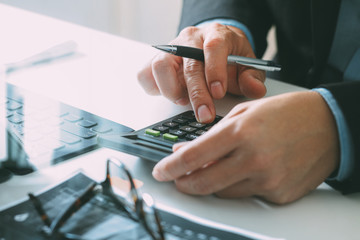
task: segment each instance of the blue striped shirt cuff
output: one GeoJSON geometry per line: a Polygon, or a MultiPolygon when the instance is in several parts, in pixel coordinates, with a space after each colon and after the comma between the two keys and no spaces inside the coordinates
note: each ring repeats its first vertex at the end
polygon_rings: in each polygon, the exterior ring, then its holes
{"type": "Polygon", "coordinates": [[[340,165],[336,176],[333,176],[327,179],[332,180],[343,181],[347,179],[353,170],[354,162],[354,147],[349,129],[344,116],[336,100],[331,93],[331,92],[324,88],[316,88],[311,90],[318,92],[324,99],[328,105],[332,112],[335,119],[338,131],[339,136],[340,148],[340,165]]]}
{"type": "Polygon", "coordinates": [[[255,52],[255,46],[254,42],[253,37],[249,29],[243,24],[233,19],[220,18],[216,18],[218,19],[207,20],[196,25],[197,27],[201,27],[212,23],[217,23],[230,26],[236,27],[243,31],[251,45],[254,52],[255,52]]]}

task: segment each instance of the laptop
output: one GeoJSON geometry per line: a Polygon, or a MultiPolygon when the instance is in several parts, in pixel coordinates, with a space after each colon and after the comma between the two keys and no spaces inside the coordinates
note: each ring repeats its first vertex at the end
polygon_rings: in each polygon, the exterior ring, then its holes
{"type": "Polygon", "coordinates": [[[0,182],[8,180],[12,174],[20,175],[24,175],[45,167],[67,160],[93,150],[99,148],[98,138],[107,135],[121,135],[135,130],[123,125],[71,106],[28,91],[19,87],[6,82],[6,72],[2,68],[0,79],[0,182]]]}

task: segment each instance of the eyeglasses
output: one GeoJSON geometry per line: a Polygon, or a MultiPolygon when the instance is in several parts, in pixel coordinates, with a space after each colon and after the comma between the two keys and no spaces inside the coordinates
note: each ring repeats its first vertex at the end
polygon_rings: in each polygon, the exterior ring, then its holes
{"type": "Polygon", "coordinates": [[[115,158],[108,158],[106,165],[106,178],[101,184],[93,183],[88,186],[82,194],[59,215],[51,222],[40,201],[40,200],[31,193],[28,194],[33,205],[45,225],[42,229],[46,236],[50,237],[55,236],[59,236],[65,239],[83,239],[82,237],[71,233],[62,233],[59,230],[71,216],[75,213],[95,196],[100,193],[110,197],[116,206],[122,210],[133,220],[140,223],[154,240],[165,240],[164,235],[158,214],[154,206],[154,202],[151,196],[145,193],[139,196],[135,183],[130,173],[125,166],[125,165],[115,158]]]}

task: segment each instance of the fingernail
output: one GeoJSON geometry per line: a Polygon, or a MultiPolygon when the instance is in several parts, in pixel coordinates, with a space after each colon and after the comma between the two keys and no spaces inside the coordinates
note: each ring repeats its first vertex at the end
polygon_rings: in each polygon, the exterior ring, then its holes
{"type": "Polygon", "coordinates": [[[179,105],[183,105],[183,106],[188,104],[189,102],[188,98],[181,98],[177,100],[176,99],[175,104],[179,105]]]}
{"type": "Polygon", "coordinates": [[[198,117],[200,122],[207,122],[211,120],[212,118],[211,112],[210,112],[209,108],[205,105],[201,105],[198,109],[197,114],[198,112],[198,117]]]}
{"type": "Polygon", "coordinates": [[[155,166],[152,172],[153,177],[157,180],[160,181],[165,181],[166,179],[164,175],[155,167],[157,166],[155,166]]]}
{"type": "Polygon", "coordinates": [[[215,98],[219,98],[223,97],[224,93],[224,90],[222,85],[221,82],[217,81],[212,83],[211,82],[210,88],[211,86],[211,92],[213,97],[215,98]]]}

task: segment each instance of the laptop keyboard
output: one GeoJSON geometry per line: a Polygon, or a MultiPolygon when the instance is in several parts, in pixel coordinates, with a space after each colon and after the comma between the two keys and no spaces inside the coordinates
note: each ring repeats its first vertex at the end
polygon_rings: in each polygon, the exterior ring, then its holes
{"type": "Polygon", "coordinates": [[[2,164],[6,167],[20,174],[30,172],[41,166],[52,165],[100,147],[98,143],[98,137],[108,134],[121,134],[133,131],[133,129],[100,117],[90,113],[65,104],[61,103],[27,92],[12,85],[8,84],[7,98],[1,107],[6,107],[6,111],[7,127],[20,144],[24,154],[21,157],[17,149],[10,153],[10,159],[2,164]]]}

